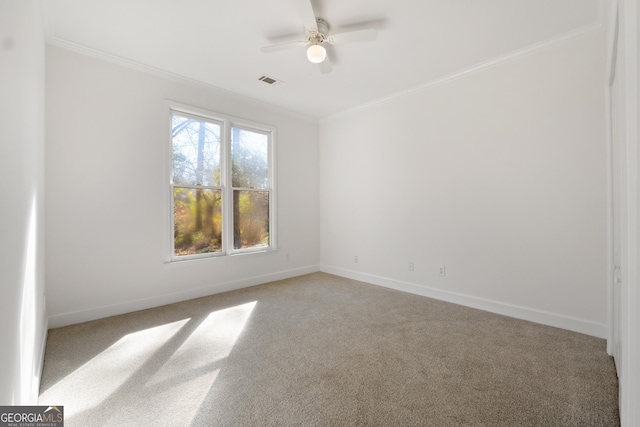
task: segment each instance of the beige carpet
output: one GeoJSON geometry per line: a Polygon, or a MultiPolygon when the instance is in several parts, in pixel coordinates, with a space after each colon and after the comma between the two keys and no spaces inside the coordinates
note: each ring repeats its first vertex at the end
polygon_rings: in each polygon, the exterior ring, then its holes
{"type": "Polygon", "coordinates": [[[604,340],[450,304],[321,273],[49,331],[39,404],[64,405],[66,426],[352,426],[618,426],[617,381],[613,361],[606,353],[604,340]]]}

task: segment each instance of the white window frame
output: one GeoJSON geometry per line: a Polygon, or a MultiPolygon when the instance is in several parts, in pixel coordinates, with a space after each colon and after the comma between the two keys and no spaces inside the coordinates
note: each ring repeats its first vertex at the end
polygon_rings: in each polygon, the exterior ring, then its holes
{"type": "MultiPolygon", "coordinates": [[[[169,204],[169,239],[168,258],[169,262],[178,262],[203,259],[223,259],[232,256],[266,253],[277,250],[276,191],[276,131],[275,127],[194,107],[171,101],[167,104],[169,108],[168,123],[168,182],[169,204]],[[174,250],[174,191],[172,154],[173,150],[172,129],[172,117],[174,113],[212,122],[221,126],[220,161],[221,172],[219,186],[203,186],[199,188],[214,189],[220,189],[222,200],[222,251],[216,252],[176,256],[174,250]],[[269,246],[252,248],[234,249],[233,234],[233,189],[245,189],[232,187],[231,152],[231,139],[232,127],[263,134],[268,137],[268,187],[264,189],[247,189],[245,190],[268,192],[269,196],[269,246]]],[[[177,185],[177,187],[190,187],[196,188],[200,186],[177,185]]]]}

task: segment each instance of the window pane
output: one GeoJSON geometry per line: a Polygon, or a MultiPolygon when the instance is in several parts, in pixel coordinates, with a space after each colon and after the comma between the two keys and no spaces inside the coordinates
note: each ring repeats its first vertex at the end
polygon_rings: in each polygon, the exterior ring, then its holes
{"type": "Polygon", "coordinates": [[[232,128],[232,186],[244,188],[259,188],[263,189],[268,188],[268,136],[265,134],[236,128],[232,128]]]}
{"type": "Polygon", "coordinates": [[[234,190],[234,249],[240,249],[269,246],[269,193],[265,191],[234,190]]]}
{"type": "Polygon", "coordinates": [[[221,190],[183,188],[174,188],[174,255],[179,256],[215,252],[220,252],[222,247],[222,235],[221,190]]]}
{"type": "Polygon", "coordinates": [[[220,186],[220,141],[221,125],[179,115],[172,114],[172,164],[173,184],[220,186]]]}

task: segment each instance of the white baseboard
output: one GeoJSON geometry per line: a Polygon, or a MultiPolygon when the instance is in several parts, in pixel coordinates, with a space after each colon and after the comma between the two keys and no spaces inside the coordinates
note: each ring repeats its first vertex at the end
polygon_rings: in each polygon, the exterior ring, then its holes
{"type": "Polygon", "coordinates": [[[452,292],[416,284],[383,277],[325,265],[320,265],[320,271],[339,276],[418,295],[424,296],[490,312],[576,332],[600,338],[607,338],[607,329],[606,325],[586,320],[544,311],[500,302],[452,292]]]}
{"type": "Polygon", "coordinates": [[[412,283],[325,265],[312,265],[305,267],[215,284],[204,287],[105,306],[54,315],[48,318],[48,328],[55,328],[160,306],[261,284],[308,274],[319,271],[376,285],[482,310],[511,317],[560,328],[601,338],[607,338],[606,325],[573,317],[466,295],[412,283]]]}
{"type": "Polygon", "coordinates": [[[137,311],[188,300],[239,289],[247,287],[308,274],[319,271],[318,264],[304,267],[231,281],[213,284],[209,286],[156,296],[104,306],[50,316],[48,320],[48,328],[55,328],[137,311]]]}
{"type": "Polygon", "coordinates": [[[43,374],[45,358],[47,340],[48,336],[48,319],[44,318],[43,324],[43,328],[42,339],[40,345],[39,351],[36,355],[35,367],[34,368],[36,371],[32,387],[32,405],[36,405],[38,404],[41,381],[43,374]]]}

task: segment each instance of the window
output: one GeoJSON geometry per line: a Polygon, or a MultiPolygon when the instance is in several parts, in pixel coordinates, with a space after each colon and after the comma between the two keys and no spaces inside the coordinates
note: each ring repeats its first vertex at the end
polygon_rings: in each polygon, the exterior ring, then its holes
{"type": "Polygon", "coordinates": [[[273,129],[191,109],[171,107],[171,144],[172,148],[171,173],[172,260],[177,260],[262,251],[274,248],[274,202],[273,129]]]}

